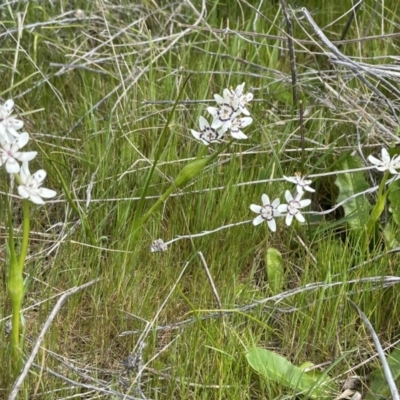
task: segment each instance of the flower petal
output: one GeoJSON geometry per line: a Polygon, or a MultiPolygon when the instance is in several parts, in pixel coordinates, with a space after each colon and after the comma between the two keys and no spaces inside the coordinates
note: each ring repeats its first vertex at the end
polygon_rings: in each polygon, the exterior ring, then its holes
{"type": "Polygon", "coordinates": [[[263,194],[261,198],[262,200],[262,202],[264,206],[269,205],[270,205],[270,200],[268,195],[267,194],[263,194]]]}
{"type": "Polygon", "coordinates": [[[225,98],[228,97],[224,95],[224,97],[222,97],[218,94],[214,94],[214,98],[218,104],[226,103],[225,102],[225,98]]]}
{"type": "Polygon", "coordinates": [[[207,111],[214,117],[216,117],[218,114],[218,108],[214,107],[207,107],[207,111]]]}
{"type": "Polygon", "coordinates": [[[272,232],[276,232],[276,223],[274,219],[272,218],[267,221],[268,226],[272,232]]]}
{"type": "Polygon", "coordinates": [[[22,185],[21,185],[17,188],[19,195],[23,198],[29,198],[30,194],[26,187],[22,185]]]}
{"type": "Polygon", "coordinates": [[[39,184],[42,183],[45,178],[47,174],[45,170],[42,169],[37,171],[32,175],[32,178],[36,180],[39,184]]]}
{"type": "Polygon", "coordinates": [[[256,213],[260,213],[263,207],[259,206],[260,205],[251,204],[250,206],[250,210],[256,213]]]}
{"type": "Polygon", "coordinates": [[[26,132],[24,132],[20,134],[18,138],[16,138],[13,144],[13,145],[17,144],[19,149],[23,148],[29,141],[29,134],[26,132]]]}
{"type": "Polygon", "coordinates": [[[240,117],[241,123],[241,127],[244,128],[248,126],[253,122],[253,118],[249,117],[242,117],[241,119],[240,117]]]}
{"type": "Polygon", "coordinates": [[[202,135],[198,132],[192,129],[190,130],[193,136],[198,140],[200,140],[200,135],[202,135]]]}
{"type": "Polygon", "coordinates": [[[31,193],[29,197],[30,200],[34,203],[40,205],[45,204],[44,200],[38,195],[37,194],[33,194],[31,193]]]}
{"type": "Polygon", "coordinates": [[[388,164],[390,161],[390,156],[387,150],[385,149],[387,148],[382,148],[382,152],[381,150],[382,156],[382,161],[386,164],[388,164]]]}
{"type": "Polygon", "coordinates": [[[11,99],[8,100],[4,103],[3,108],[8,114],[12,114],[11,113],[14,107],[14,101],[11,99]]]}
{"type": "Polygon", "coordinates": [[[295,214],[296,219],[300,222],[305,222],[305,219],[303,215],[299,212],[295,214]]]}
{"type": "Polygon", "coordinates": [[[288,212],[288,204],[280,204],[277,208],[278,212],[280,213],[284,213],[288,212]]]}
{"type": "Polygon", "coordinates": [[[236,139],[240,140],[242,139],[246,139],[249,137],[245,135],[241,130],[233,131],[231,129],[231,136],[236,139]]]}
{"type": "Polygon", "coordinates": [[[21,181],[24,183],[28,182],[27,181],[31,176],[29,169],[28,162],[26,161],[25,160],[22,164],[21,170],[20,173],[21,181]]]}
{"type": "Polygon", "coordinates": [[[252,222],[254,226],[256,226],[264,222],[264,218],[260,215],[259,215],[252,221],[254,222],[252,222]]]}
{"type": "Polygon", "coordinates": [[[199,122],[200,130],[203,131],[204,129],[205,128],[210,126],[208,121],[202,116],[199,117],[199,122]]]}
{"type": "Polygon", "coordinates": [[[285,198],[288,203],[290,203],[293,199],[293,197],[289,190],[286,190],[285,194],[285,198]]]}
{"type": "Polygon", "coordinates": [[[36,151],[33,151],[29,152],[19,152],[19,153],[15,155],[15,158],[21,162],[26,161],[30,161],[34,159],[36,157],[37,153],[36,151]]]}
{"type": "Polygon", "coordinates": [[[287,226],[290,226],[292,222],[293,218],[293,215],[289,213],[286,216],[285,222],[287,226]]]}
{"type": "Polygon", "coordinates": [[[218,129],[220,128],[224,130],[225,133],[228,128],[226,124],[224,122],[217,118],[215,118],[212,123],[211,126],[213,129],[218,129]]]}
{"type": "Polygon", "coordinates": [[[311,200],[309,199],[306,199],[299,201],[300,205],[300,208],[306,207],[311,204],[311,200]]]}
{"type": "Polygon", "coordinates": [[[18,173],[20,170],[20,166],[19,164],[14,158],[10,157],[7,160],[5,165],[6,167],[7,172],[11,174],[16,173],[18,173]]]}
{"type": "Polygon", "coordinates": [[[274,200],[271,205],[274,207],[272,208],[277,208],[280,204],[280,199],[278,198],[274,200]]]}
{"type": "Polygon", "coordinates": [[[43,198],[52,198],[56,196],[57,194],[57,192],[53,190],[45,188],[39,188],[38,191],[39,196],[43,198]]]}
{"type": "Polygon", "coordinates": [[[245,99],[245,101],[246,103],[251,101],[251,99],[252,101],[254,97],[253,93],[249,92],[244,95],[245,99]]]}

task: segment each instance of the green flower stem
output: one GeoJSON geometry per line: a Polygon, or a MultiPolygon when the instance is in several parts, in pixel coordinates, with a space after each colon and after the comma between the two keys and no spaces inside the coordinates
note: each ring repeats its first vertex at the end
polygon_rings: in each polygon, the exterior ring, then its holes
{"type": "Polygon", "coordinates": [[[208,147],[203,145],[200,150],[197,156],[197,159],[200,159],[206,156],[207,155],[208,147]]]}
{"type": "Polygon", "coordinates": [[[16,258],[13,260],[11,260],[8,281],[8,292],[10,297],[12,308],[12,322],[11,345],[12,357],[14,366],[17,371],[19,368],[21,357],[21,353],[19,336],[20,330],[20,314],[23,296],[23,278],[16,258]]]}
{"type": "MultiPolygon", "coordinates": [[[[12,214],[10,204],[8,206],[8,211],[9,219],[8,223],[9,233],[9,240],[8,240],[10,256],[10,262],[8,280],[8,291],[12,307],[12,324],[11,343],[12,361],[15,373],[19,371],[21,365],[22,355],[22,347],[20,339],[21,308],[24,295],[23,271],[28,250],[30,227],[30,203],[28,199],[23,199],[23,229],[20,255],[18,260],[15,250],[15,244],[13,232],[13,225],[12,214]]],[[[14,174],[16,181],[20,184],[20,178],[18,174],[14,174]]]]}
{"type": "Polygon", "coordinates": [[[30,227],[29,204],[29,200],[25,199],[23,202],[23,234],[20,258],[18,260],[15,250],[15,244],[13,232],[12,212],[11,211],[10,204],[8,208],[9,218],[8,224],[9,230],[9,242],[10,262],[8,280],[8,291],[12,307],[12,324],[11,343],[12,361],[16,374],[21,366],[22,350],[20,340],[20,318],[22,302],[24,294],[23,269],[28,248],[30,227]]]}
{"type": "Polygon", "coordinates": [[[19,266],[21,273],[22,273],[28,249],[29,238],[30,228],[30,213],[29,215],[30,207],[30,203],[28,199],[24,199],[23,202],[23,235],[22,240],[21,251],[19,261],[19,266]]]}
{"type": "Polygon", "coordinates": [[[385,191],[386,182],[389,176],[389,171],[386,171],[379,186],[377,197],[377,201],[369,217],[367,225],[367,235],[366,240],[369,241],[375,225],[379,219],[384,209],[386,203],[386,199],[389,192],[390,187],[385,191]]]}
{"type": "Polygon", "coordinates": [[[209,164],[231,145],[233,140],[212,155],[204,158],[204,156],[207,152],[207,147],[205,146],[201,149],[196,159],[184,166],[178,175],[173,183],[160,197],[156,202],[143,216],[139,221],[139,225],[138,228],[144,224],[150,217],[153,213],[175,190],[183,187],[184,186],[195,177],[209,164]]]}
{"type": "Polygon", "coordinates": [[[144,223],[145,223],[156,209],[171,195],[176,188],[174,185],[171,185],[160,197],[156,202],[146,213],[139,221],[141,227],[144,223]]]}

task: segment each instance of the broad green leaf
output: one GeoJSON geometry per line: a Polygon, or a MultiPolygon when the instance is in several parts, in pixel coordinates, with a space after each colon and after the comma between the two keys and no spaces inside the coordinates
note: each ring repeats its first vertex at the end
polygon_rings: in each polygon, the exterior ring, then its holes
{"type": "Polygon", "coordinates": [[[283,357],[273,352],[259,348],[252,348],[246,355],[247,360],[252,368],[261,375],[266,378],[292,389],[297,393],[302,393],[314,398],[321,398],[321,396],[332,396],[332,388],[327,385],[324,379],[307,374],[300,368],[294,365],[289,361],[283,357]]]}
{"type": "MultiPolygon", "coordinates": [[[[368,213],[371,207],[365,195],[360,195],[346,202],[343,207],[348,224],[351,229],[363,229],[365,226],[369,218],[368,213]]],[[[352,173],[348,173],[338,174],[335,183],[339,189],[339,193],[337,201],[338,203],[347,199],[356,194],[364,191],[370,187],[364,178],[363,172],[354,172],[352,173]]],[[[363,167],[359,159],[348,154],[344,156],[338,164],[338,170],[348,170],[363,167]]]]}
{"type": "Polygon", "coordinates": [[[284,278],[284,273],[283,266],[282,255],[277,249],[273,248],[268,248],[265,258],[268,279],[268,283],[272,293],[274,294],[278,293],[282,290],[284,278]]]}
{"type": "Polygon", "coordinates": [[[312,368],[316,365],[310,361],[306,361],[299,365],[299,368],[306,374],[314,378],[319,379],[320,382],[324,382],[328,379],[324,372],[321,371],[315,368],[312,368]]]}
{"type": "Polygon", "coordinates": [[[400,226],[400,180],[398,180],[390,184],[390,191],[388,196],[390,204],[390,211],[391,211],[394,222],[399,226],[400,226]]]}
{"type": "MultiPolygon", "coordinates": [[[[390,391],[387,382],[385,378],[381,367],[371,372],[369,376],[370,385],[369,386],[369,392],[365,398],[365,400],[372,400],[380,398],[384,399],[390,397],[390,391]]],[[[388,363],[394,379],[398,384],[400,381],[400,345],[393,350],[393,351],[387,358],[388,363]]]]}

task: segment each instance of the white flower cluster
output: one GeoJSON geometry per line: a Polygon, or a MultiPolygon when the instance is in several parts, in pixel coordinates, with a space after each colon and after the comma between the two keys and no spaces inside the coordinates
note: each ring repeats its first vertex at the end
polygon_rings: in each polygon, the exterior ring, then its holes
{"type": "Polygon", "coordinates": [[[294,177],[288,177],[284,176],[285,179],[290,182],[296,184],[297,191],[294,198],[289,190],[286,190],[285,197],[287,204],[280,204],[280,199],[278,198],[271,203],[268,195],[264,194],[262,196],[262,206],[251,204],[250,207],[251,211],[259,214],[253,221],[253,225],[258,225],[265,221],[272,232],[276,232],[276,224],[275,219],[276,217],[285,216],[285,221],[287,226],[291,225],[294,216],[299,222],[305,222],[305,219],[299,210],[311,204],[311,199],[301,199],[305,191],[311,192],[315,192],[315,190],[309,186],[311,184],[311,180],[306,179],[299,174],[294,177]]]}
{"type": "Polygon", "coordinates": [[[200,132],[191,129],[192,135],[206,145],[215,142],[219,142],[223,137],[227,131],[230,131],[231,136],[236,139],[246,139],[247,137],[241,130],[254,122],[246,106],[253,98],[253,93],[244,93],[244,89],[245,83],[240,84],[235,90],[231,88],[227,88],[223,90],[223,97],[215,93],[214,97],[219,107],[208,107],[207,110],[213,118],[211,125],[204,117],[200,116],[199,120],[200,132]],[[246,117],[240,117],[243,113],[246,117]]]}
{"type": "Polygon", "coordinates": [[[23,127],[24,122],[11,115],[14,107],[14,101],[10,99],[0,106],[0,166],[5,165],[6,171],[11,174],[19,174],[17,181],[20,183],[18,187],[18,192],[20,196],[31,201],[36,204],[44,204],[43,198],[51,198],[56,196],[56,192],[52,190],[40,187],[46,176],[45,170],[40,170],[31,175],[29,169],[28,162],[34,159],[37,155],[37,151],[24,152],[20,151],[29,141],[29,134],[26,132],[19,133],[18,131],[23,127]]]}

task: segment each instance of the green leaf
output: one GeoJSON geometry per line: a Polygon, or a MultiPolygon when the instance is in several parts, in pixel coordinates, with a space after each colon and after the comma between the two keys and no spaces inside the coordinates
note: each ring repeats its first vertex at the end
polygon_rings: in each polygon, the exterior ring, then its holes
{"type": "MultiPolygon", "coordinates": [[[[365,195],[360,195],[346,202],[343,207],[348,224],[351,229],[364,229],[369,217],[368,213],[371,206],[365,195]]],[[[363,172],[354,172],[352,173],[348,173],[338,174],[335,183],[339,189],[338,203],[347,199],[356,194],[364,191],[370,187],[364,178],[363,172]]],[[[359,159],[351,155],[347,154],[338,163],[338,170],[348,170],[363,167],[359,159]]]]}
{"type": "MultiPolygon", "coordinates": [[[[390,391],[387,382],[385,378],[381,367],[371,372],[369,376],[370,385],[369,388],[370,391],[365,398],[365,400],[372,400],[380,398],[386,398],[390,397],[390,391]]],[[[394,379],[398,385],[400,378],[400,345],[393,350],[393,351],[387,358],[388,363],[394,379]]]]}
{"type": "Polygon", "coordinates": [[[284,277],[283,263],[282,259],[282,255],[277,249],[273,248],[268,248],[265,258],[267,273],[269,286],[273,294],[279,293],[283,287],[284,277]]]}
{"type": "Polygon", "coordinates": [[[297,393],[301,393],[306,394],[310,397],[315,398],[319,398],[322,396],[331,396],[333,389],[328,386],[325,378],[315,377],[304,372],[304,370],[294,365],[289,361],[283,357],[275,353],[265,349],[257,348],[253,348],[246,354],[246,358],[251,367],[258,373],[266,378],[292,389],[297,393]]]}

